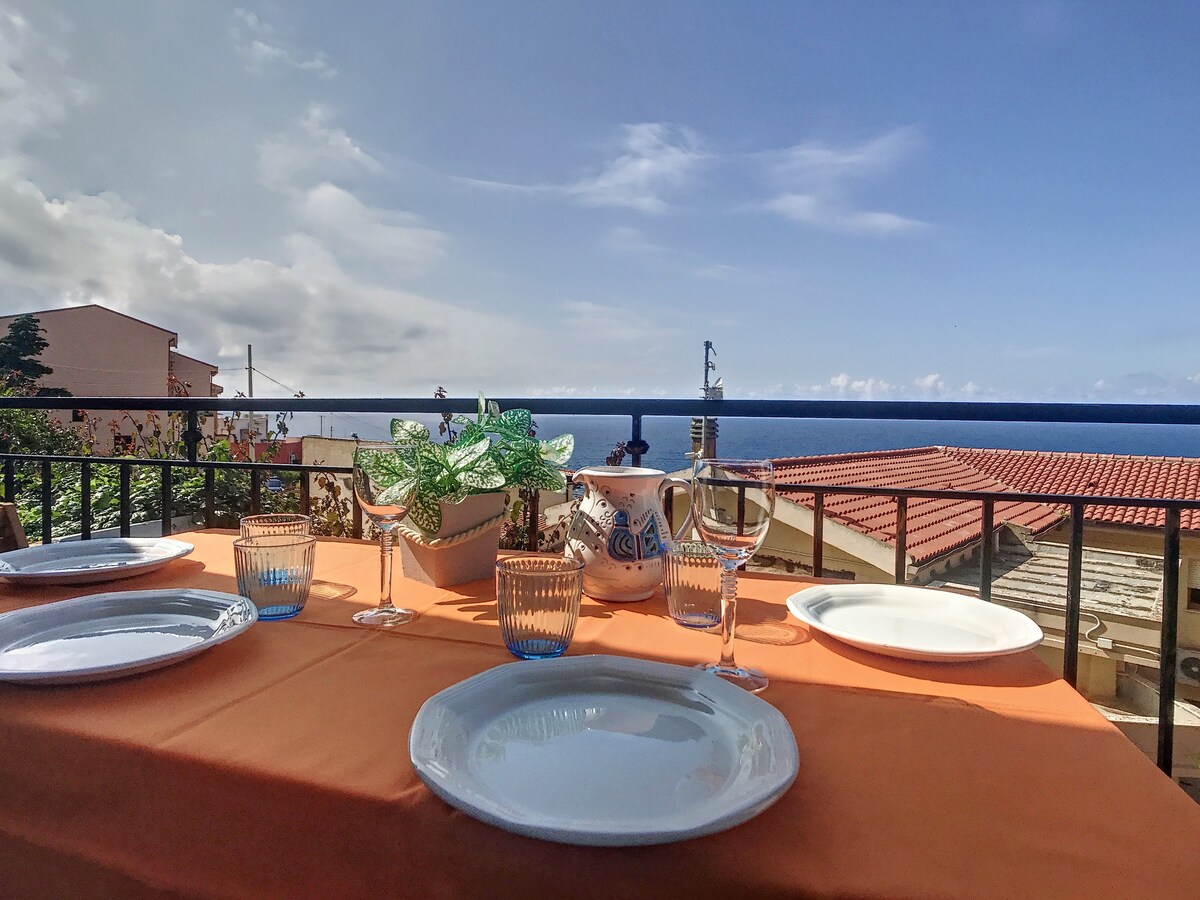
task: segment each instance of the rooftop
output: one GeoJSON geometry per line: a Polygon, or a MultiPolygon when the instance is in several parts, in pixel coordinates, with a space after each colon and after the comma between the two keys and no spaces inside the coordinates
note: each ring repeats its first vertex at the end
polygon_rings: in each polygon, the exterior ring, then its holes
{"type": "MultiPolygon", "coordinates": [[[[1006,492],[1015,489],[952,456],[945,447],[927,447],[910,449],[775,459],[776,481],[843,486],[1006,492]]],[[[906,515],[906,548],[914,563],[919,565],[980,540],[982,532],[981,504],[971,501],[909,499],[906,515]]],[[[830,494],[824,497],[825,516],[881,542],[896,546],[896,502],[889,497],[830,494]]],[[[1062,512],[1046,504],[1002,501],[995,504],[995,524],[1008,523],[1023,526],[1036,534],[1055,526],[1062,518],[1062,512]]],[[[780,496],[811,508],[814,502],[812,493],[780,491],[780,496]]]]}

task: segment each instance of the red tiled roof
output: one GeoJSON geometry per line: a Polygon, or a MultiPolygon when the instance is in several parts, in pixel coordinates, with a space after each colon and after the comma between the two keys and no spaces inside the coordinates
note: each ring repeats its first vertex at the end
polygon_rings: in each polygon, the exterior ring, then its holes
{"type": "MultiPolygon", "coordinates": [[[[774,460],[777,482],[849,486],[1140,497],[1151,499],[1200,499],[1200,459],[945,447],[927,447],[774,460]]],[[[907,507],[906,548],[917,565],[979,540],[982,532],[981,504],[955,501],[910,499],[907,507]]],[[[896,506],[892,498],[826,494],[824,515],[883,543],[895,546],[896,506]]],[[[1006,522],[1030,528],[1035,534],[1060,522],[1068,507],[1038,503],[996,502],[994,525],[1006,522]]],[[[1085,506],[1086,521],[1161,528],[1166,516],[1162,510],[1133,507],[1085,506]]],[[[1200,532],[1200,511],[1183,511],[1181,528],[1200,532]]],[[[812,508],[813,495],[781,491],[779,495],[812,508]]]]}
{"type": "MultiPolygon", "coordinates": [[[[778,459],[774,460],[776,480],[782,482],[847,486],[986,491],[1000,493],[1013,489],[959,460],[936,446],[910,449],[778,459]]],[[[980,540],[982,532],[982,514],[979,502],[909,499],[906,511],[906,550],[917,565],[980,540]]],[[[890,497],[826,494],[824,504],[825,516],[883,543],[896,546],[896,502],[890,497]]],[[[994,525],[1006,522],[1027,527],[1037,534],[1061,521],[1061,513],[1047,504],[999,502],[995,506],[994,525]]],[[[813,494],[781,491],[780,496],[812,508],[813,494]]]]}
{"type": "MultiPolygon", "coordinates": [[[[1106,454],[945,447],[940,449],[948,456],[1007,485],[1009,489],[1020,492],[1133,497],[1153,499],[1200,499],[1200,458],[1129,456],[1106,454]]],[[[1085,521],[1147,527],[1162,527],[1165,523],[1165,510],[1148,508],[1090,505],[1085,507],[1085,521]]],[[[1181,528],[1200,532],[1200,511],[1184,510],[1181,514],[1181,528]]]]}

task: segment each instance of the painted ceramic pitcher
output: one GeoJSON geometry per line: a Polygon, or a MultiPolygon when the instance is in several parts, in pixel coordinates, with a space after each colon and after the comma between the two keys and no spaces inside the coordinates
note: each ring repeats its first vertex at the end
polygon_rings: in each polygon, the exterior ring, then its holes
{"type": "MultiPolygon", "coordinates": [[[[585,486],[586,492],[574,517],[567,537],[567,555],[584,561],[583,590],[588,596],[608,601],[629,602],[647,599],[662,582],[664,541],[671,538],[664,515],[664,495],[668,487],[682,488],[690,497],[691,483],[656,469],[622,466],[596,466],[578,470],[572,480],[585,486]]],[[[678,533],[682,534],[690,525],[690,511],[678,533]]]]}

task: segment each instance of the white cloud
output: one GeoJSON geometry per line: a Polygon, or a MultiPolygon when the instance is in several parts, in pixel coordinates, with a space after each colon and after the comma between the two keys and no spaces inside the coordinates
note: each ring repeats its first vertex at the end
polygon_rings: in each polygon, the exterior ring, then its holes
{"type": "Polygon", "coordinates": [[[247,71],[256,74],[263,74],[283,68],[289,68],[311,73],[322,79],[329,79],[337,76],[337,70],[322,51],[310,53],[298,48],[278,35],[277,30],[254,13],[238,7],[234,10],[232,23],[228,29],[236,51],[243,61],[247,71]]]}
{"type": "Polygon", "coordinates": [[[289,131],[275,135],[259,144],[259,181],[273,190],[284,191],[300,184],[311,184],[314,180],[363,173],[378,175],[385,171],[381,163],[359,145],[342,129],[331,125],[332,112],[325,106],[313,103],[289,131]]]}
{"type": "Polygon", "coordinates": [[[603,245],[612,252],[640,255],[661,255],[669,252],[668,248],[651,240],[639,229],[627,226],[618,226],[611,229],[604,235],[603,245]]]}
{"type": "Polygon", "coordinates": [[[287,131],[259,143],[259,182],[289,199],[299,231],[318,238],[341,258],[380,267],[390,273],[418,274],[445,256],[448,235],[423,225],[419,217],[410,212],[372,207],[330,179],[360,175],[384,175],[384,167],[341,128],[331,125],[332,111],[316,103],[287,131]]]}
{"type": "Polygon", "coordinates": [[[840,204],[813,194],[798,194],[784,193],[762,204],[762,208],[798,222],[833,231],[886,235],[913,231],[927,227],[925,223],[891,213],[879,211],[856,211],[844,208],[840,204]]]}
{"type": "Polygon", "coordinates": [[[670,209],[665,196],[684,187],[692,178],[697,168],[706,158],[695,133],[688,128],[661,123],[641,123],[623,126],[622,152],[615,158],[603,164],[596,173],[567,184],[519,184],[456,176],[455,181],[473,187],[500,192],[569,197],[587,206],[629,208],[648,214],[660,214],[670,209]]]}
{"type": "Polygon", "coordinates": [[[587,336],[588,341],[597,345],[610,344],[635,344],[642,347],[647,337],[645,318],[635,311],[616,306],[604,305],[589,301],[569,301],[561,304],[561,309],[566,313],[568,326],[573,334],[587,336]]]}
{"type": "Polygon", "coordinates": [[[47,41],[20,14],[0,9],[0,177],[13,174],[21,168],[24,161],[21,151],[22,144],[30,135],[53,133],[54,126],[66,116],[71,108],[84,101],[89,93],[84,84],[67,74],[65,53],[47,41]]]}
{"type": "Polygon", "coordinates": [[[888,174],[897,164],[917,150],[923,144],[919,131],[911,127],[897,129],[857,145],[838,147],[814,141],[799,144],[785,150],[762,154],[770,178],[783,189],[774,197],[761,204],[761,208],[798,222],[826,230],[881,235],[889,235],[915,231],[927,227],[927,223],[892,212],[861,210],[854,199],[852,186],[857,181],[888,174]]]}
{"type": "Polygon", "coordinates": [[[625,126],[624,152],[606,164],[597,174],[582,179],[564,188],[565,192],[587,205],[625,207],[645,213],[662,213],[669,207],[663,195],[685,184],[704,157],[695,134],[690,129],[671,126],[665,123],[641,123],[625,126]]]}
{"type": "Polygon", "coordinates": [[[729,280],[739,275],[741,271],[739,268],[728,264],[719,263],[703,266],[697,269],[694,274],[702,278],[721,281],[729,280]]]}

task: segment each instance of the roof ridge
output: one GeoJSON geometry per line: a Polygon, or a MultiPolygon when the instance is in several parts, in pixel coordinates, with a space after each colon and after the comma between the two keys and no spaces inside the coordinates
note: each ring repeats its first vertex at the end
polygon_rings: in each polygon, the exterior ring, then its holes
{"type": "Polygon", "coordinates": [[[773,465],[824,463],[879,458],[901,458],[943,449],[933,445],[919,447],[861,451],[855,451],[833,454],[797,456],[771,458],[773,465]]]}
{"type": "Polygon", "coordinates": [[[1142,454],[1117,454],[1094,451],[1068,451],[998,448],[988,448],[945,446],[939,446],[938,449],[951,453],[973,453],[991,456],[1019,456],[1066,459],[1135,460],[1193,463],[1200,464],[1200,457],[1169,456],[1142,454]]]}

